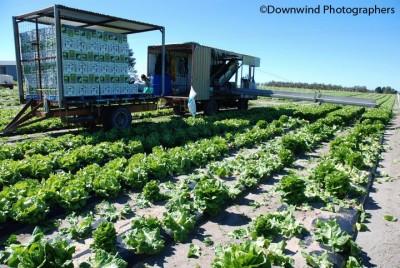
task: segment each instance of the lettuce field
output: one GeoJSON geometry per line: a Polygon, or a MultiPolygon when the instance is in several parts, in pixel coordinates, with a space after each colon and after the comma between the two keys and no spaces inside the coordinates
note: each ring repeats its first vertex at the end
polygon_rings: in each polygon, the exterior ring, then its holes
{"type": "MultiPolygon", "coordinates": [[[[354,240],[357,233],[365,229],[366,214],[363,205],[381,155],[383,134],[392,117],[395,95],[371,94],[361,96],[377,99],[378,108],[290,102],[268,105],[268,99],[257,99],[257,106],[246,111],[223,111],[214,116],[175,117],[169,109],[138,114],[131,129],[124,131],[87,131],[80,129],[54,134],[37,134],[50,130],[65,129],[60,120],[51,119],[20,129],[17,138],[1,137],[0,157],[0,262],[9,267],[227,267],[361,267],[361,249],[354,240]]],[[[2,89],[4,100],[0,113],[0,128],[4,127],[12,115],[16,113],[18,101],[2,89]]]]}

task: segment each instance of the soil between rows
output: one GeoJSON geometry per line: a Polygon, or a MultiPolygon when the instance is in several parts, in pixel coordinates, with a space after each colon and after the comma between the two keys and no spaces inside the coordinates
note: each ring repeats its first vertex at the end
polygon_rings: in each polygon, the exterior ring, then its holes
{"type": "Polygon", "coordinates": [[[400,117],[399,110],[397,110],[391,124],[388,126],[384,136],[384,146],[387,150],[381,154],[382,158],[377,170],[377,176],[373,183],[368,197],[365,204],[365,209],[371,216],[367,224],[368,231],[358,233],[356,241],[363,249],[363,257],[364,265],[368,267],[400,267],[400,221],[392,222],[386,221],[383,215],[392,215],[400,220],[400,117]]]}

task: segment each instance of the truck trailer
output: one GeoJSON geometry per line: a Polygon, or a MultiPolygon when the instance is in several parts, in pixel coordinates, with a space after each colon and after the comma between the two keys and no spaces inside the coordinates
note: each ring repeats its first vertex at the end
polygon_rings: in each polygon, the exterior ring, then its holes
{"type": "MultiPolygon", "coordinates": [[[[175,113],[180,114],[186,112],[189,93],[192,88],[196,93],[196,101],[197,107],[208,115],[216,113],[219,108],[229,108],[236,107],[240,109],[248,109],[248,100],[256,98],[245,94],[231,94],[230,90],[234,88],[240,88],[247,90],[255,87],[255,68],[260,66],[260,58],[221,49],[209,47],[192,42],[180,44],[169,44],[164,47],[166,52],[165,87],[164,95],[167,105],[174,108],[175,113]]],[[[148,74],[154,77],[160,77],[162,46],[150,46],[148,49],[148,74]]]]}
{"type": "Polygon", "coordinates": [[[54,6],[22,15],[13,17],[18,87],[20,103],[25,105],[3,131],[4,134],[11,133],[20,127],[52,117],[58,117],[67,122],[90,126],[101,124],[106,128],[127,128],[131,126],[132,112],[144,111],[157,109],[161,99],[165,103],[164,107],[172,107],[175,113],[181,115],[188,111],[189,94],[192,90],[196,94],[195,101],[198,110],[204,111],[205,115],[212,115],[222,108],[237,108],[243,110],[247,109],[249,100],[262,96],[319,102],[327,102],[372,107],[376,105],[375,100],[323,95],[319,93],[312,94],[256,89],[255,71],[260,65],[260,58],[244,54],[206,46],[193,42],[165,45],[165,28],[161,26],[77,9],[59,5],[54,6]],[[161,45],[148,47],[147,75],[151,78],[146,91],[140,90],[136,83],[131,85],[129,75],[129,54],[128,35],[149,31],[159,31],[161,35],[161,45]]]}
{"type": "Polygon", "coordinates": [[[5,87],[11,89],[15,88],[14,87],[14,81],[12,76],[11,75],[1,74],[0,75],[0,85],[1,87],[5,87]]]}
{"type": "MultiPolygon", "coordinates": [[[[20,103],[24,105],[21,110],[2,132],[7,133],[13,132],[19,127],[52,117],[60,117],[64,120],[72,123],[93,124],[101,123],[108,128],[125,128],[131,125],[131,112],[153,110],[157,108],[158,98],[163,95],[164,81],[160,85],[161,90],[159,95],[140,93],[134,85],[129,83],[128,69],[129,65],[129,47],[127,41],[127,35],[159,30],[161,34],[161,48],[165,45],[165,28],[161,26],[77,9],[59,5],[54,6],[22,15],[13,17],[14,36],[16,57],[18,87],[20,103]]],[[[161,75],[163,78],[165,62],[161,60],[161,75]]],[[[164,55],[165,51],[160,51],[164,55]]]]}

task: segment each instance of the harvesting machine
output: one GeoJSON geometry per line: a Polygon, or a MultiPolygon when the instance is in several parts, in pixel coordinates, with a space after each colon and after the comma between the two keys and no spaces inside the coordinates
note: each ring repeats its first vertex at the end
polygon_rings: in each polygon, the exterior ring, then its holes
{"type": "Polygon", "coordinates": [[[249,100],[257,98],[258,96],[324,103],[333,103],[347,105],[357,105],[369,107],[375,106],[375,100],[350,97],[340,97],[327,95],[319,93],[302,93],[276,90],[256,89],[255,76],[255,68],[260,67],[260,58],[225,50],[201,45],[197,43],[190,42],[181,44],[170,44],[163,46],[149,46],[148,51],[148,74],[155,76],[160,75],[161,51],[166,50],[165,83],[164,97],[168,106],[172,106],[177,114],[183,114],[187,109],[188,96],[191,88],[195,89],[197,106],[207,114],[213,114],[220,108],[229,108],[236,107],[240,109],[247,109],[249,100]]]}

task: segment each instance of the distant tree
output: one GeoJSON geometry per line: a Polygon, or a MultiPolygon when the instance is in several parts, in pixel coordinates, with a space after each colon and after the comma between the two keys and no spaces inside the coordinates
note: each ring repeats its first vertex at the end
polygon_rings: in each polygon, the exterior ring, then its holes
{"type": "Polygon", "coordinates": [[[350,91],[362,92],[366,92],[367,90],[368,89],[364,86],[354,86],[352,90],[350,91]]]}
{"type": "Polygon", "coordinates": [[[269,82],[260,84],[263,86],[285,87],[299,88],[303,88],[321,90],[334,90],[343,91],[362,92],[366,92],[368,91],[367,87],[363,86],[344,87],[340,85],[325,84],[319,83],[314,83],[292,82],[288,82],[273,81],[269,82]]]}
{"type": "Polygon", "coordinates": [[[134,57],[134,53],[132,49],[129,49],[129,54],[128,61],[129,67],[128,74],[132,77],[136,77],[137,75],[137,71],[135,67],[136,63],[136,58],[134,57]]]}
{"type": "Polygon", "coordinates": [[[388,94],[394,94],[398,92],[393,88],[389,86],[384,87],[382,89],[383,93],[388,94]]]}
{"type": "Polygon", "coordinates": [[[390,94],[396,94],[397,92],[398,91],[393,88],[389,86],[385,86],[381,87],[380,86],[375,89],[376,94],[377,93],[390,94]]]}

